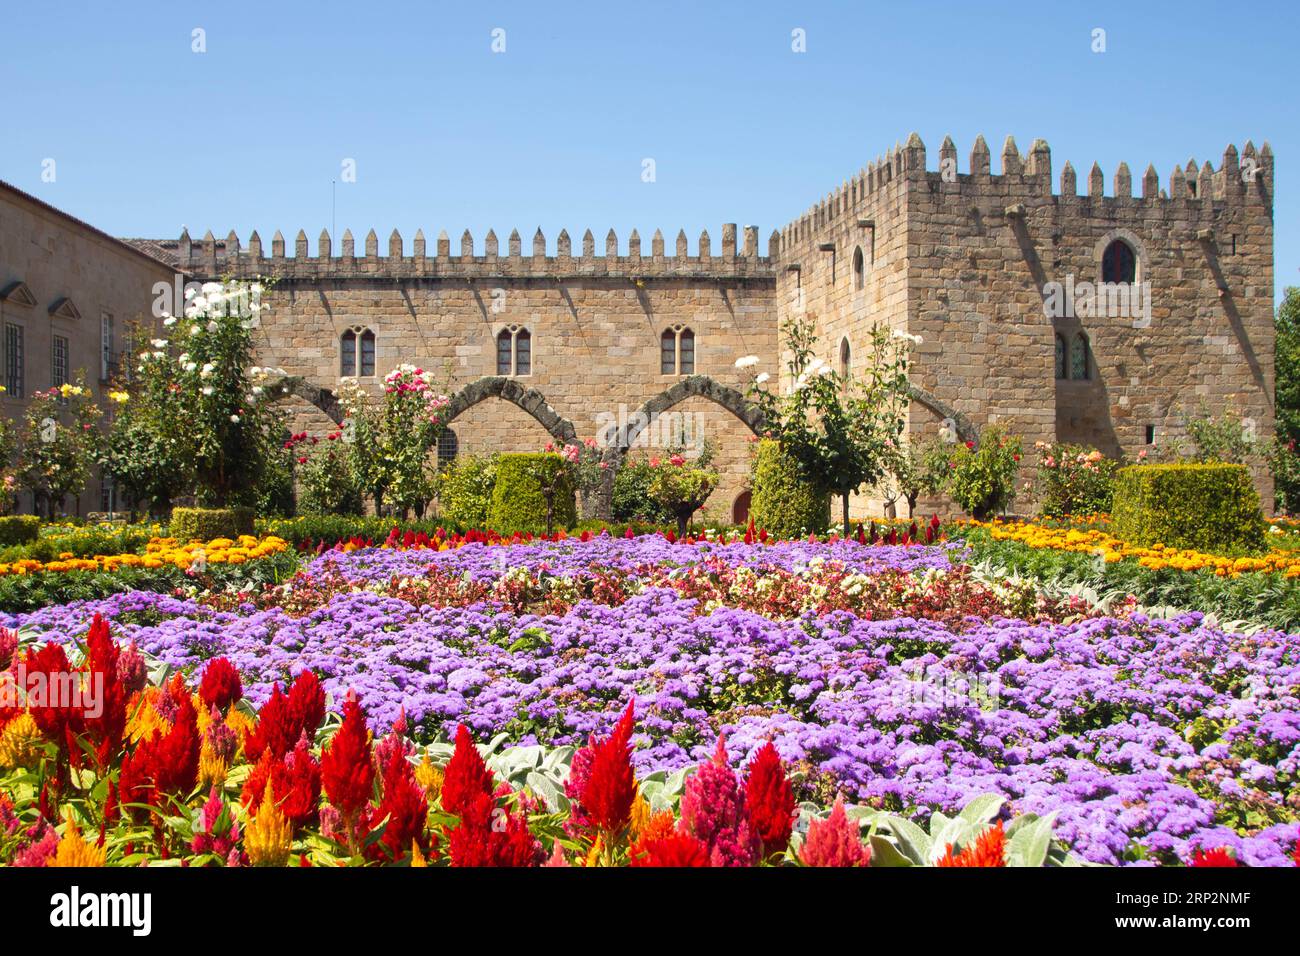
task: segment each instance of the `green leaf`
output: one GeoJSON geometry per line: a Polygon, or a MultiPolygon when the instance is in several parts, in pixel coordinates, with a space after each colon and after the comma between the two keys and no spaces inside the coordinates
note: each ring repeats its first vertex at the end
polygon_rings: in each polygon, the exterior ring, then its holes
{"type": "Polygon", "coordinates": [[[1005,803],[1005,799],[1001,794],[989,793],[977,796],[968,802],[959,815],[959,818],[969,823],[981,824],[990,822],[995,818],[1005,803]]]}
{"type": "Polygon", "coordinates": [[[908,867],[916,865],[915,861],[903,853],[889,839],[877,834],[870,837],[870,844],[872,853],[871,862],[872,866],[891,867],[908,867]]]}
{"type": "Polygon", "coordinates": [[[1055,813],[1035,819],[1016,828],[1015,832],[1008,842],[1007,853],[1009,866],[1040,867],[1044,865],[1051,844],[1055,813]]]}

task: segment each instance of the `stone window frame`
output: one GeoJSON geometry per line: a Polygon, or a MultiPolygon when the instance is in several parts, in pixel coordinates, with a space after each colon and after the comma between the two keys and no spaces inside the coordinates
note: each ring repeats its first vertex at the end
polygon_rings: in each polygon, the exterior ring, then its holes
{"type": "Polygon", "coordinates": [[[1054,335],[1054,377],[1056,381],[1067,381],[1069,377],[1069,348],[1065,335],[1057,331],[1054,335]]]}
{"type": "Polygon", "coordinates": [[[866,257],[861,245],[856,245],[851,260],[851,268],[850,273],[852,277],[853,291],[858,292],[865,288],[866,265],[866,257]]]}
{"type": "Polygon", "coordinates": [[[691,326],[683,323],[670,326],[664,329],[659,338],[660,362],[660,377],[682,377],[696,374],[698,350],[698,336],[691,326]],[[666,342],[672,338],[672,356],[673,366],[672,370],[665,370],[666,342]],[[682,345],[684,341],[689,341],[689,368],[685,367],[682,345]]]}
{"type": "Polygon", "coordinates": [[[507,324],[498,328],[493,334],[494,364],[497,376],[516,378],[528,377],[533,374],[534,364],[533,360],[535,340],[535,334],[524,324],[507,324]],[[509,338],[509,370],[503,370],[501,361],[502,355],[501,343],[507,334],[509,338]],[[527,355],[527,370],[519,371],[520,359],[519,343],[521,338],[528,342],[527,355]]]}
{"type": "Polygon", "coordinates": [[[1068,344],[1067,370],[1070,381],[1087,381],[1093,379],[1092,371],[1095,365],[1091,352],[1091,344],[1090,339],[1086,332],[1081,330],[1074,333],[1070,338],[1068,344]],[[1076,358],[1082,358],[1082,369],[1081,374],[1076,374],[1076,358]]]}
{"type": "Polygon", "coordinates": [[[1140,238],[1130,230],[1122,228],[1108,230],[1095,244],[1093,252],[1093,259],[1095,271],[1095,281],[1099,284],[1103,281],[1105,252],[1114,241],[1123,241],[1134,252],[1135,264],[1134,284],[1140,285],[1148,281],[1148,256],[1144,244],[1140,238]]]}
{"type": "Polygon", "coordinates": [[[377,374],[377,334],[371,327],[360,324],[344,327],[336,338],[339,354],[338,366],[340,378],[374,378],[377,374]],[[365,373],[365,343],[368,336],[370,344],[370,371],[365,373]],[[345,361],[350,351],[351,371],[349,371],[345,361]],[[351,336],[351,343],[347,341],[351,336]]]}

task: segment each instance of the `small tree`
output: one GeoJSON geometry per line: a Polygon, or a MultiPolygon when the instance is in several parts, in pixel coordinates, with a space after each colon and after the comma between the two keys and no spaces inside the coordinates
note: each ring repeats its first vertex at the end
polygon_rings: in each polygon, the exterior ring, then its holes
{"type": "Polygon", "coordinates": [[[34,393],[26,414],[20,437],[21,448],[17,465],[17,483],[33,494],[38,512],[51,516],[56,508],[62,509],[64,500],[69,494],[78,493],[84,488],[99,457],[103,436],[97,426],[102,413],[92,394],[80,380],[76,382],[34,393]]]}
{"type": "Polygon", "coordinates": [[[303,433],[291,436],[284,444],[289,453],[295,456],[302,488],[298,503],[299,511],[310,514],[360,514],[363,509],[362,494],[355,484],[354,473],[350,460],[351,446],[343,442],[341,430],[328,433],[324,445],[303,433]]]}
{"type": "MultiPolygon", "coordinates": [[[[11,419],[3,418],[0,422],[0,515],[10,515],[16,506],[19,486],[14,470],[14,463],[18,448],[18,430],[11,419]]],[[[0,394],[5,390],[0,385],[0,394]]]]}
{"type": "Polygon", "coordinates": [[[935,437],[923,443],[895,443],[889,450],[886,467],[889,482],[896,493],[907,501],[909,518],[915,517],[917,502],[921,497],[936,494],[942,490],[947,477],[948,447],[935,437]]]}
{"type": "Polygon", "coordinates": [[[681,454],[674,454],[665,461],[655,460],[651,462],[653,477],[647,491],[657,505],[675,516],[678,536],[685,536],[689,519],[704,503],[717,485],[719,477],[717,472],[709,468],[691,464],[681,454]]]}
{"type": "MultiPolygon", "coordinates": [[[[753,377],[748,394],[763,411],[766,431],[798,462],[805,475],[841,497],[844,533],[849,529],[849,497],[864,486],[877,483],[885,474],[891,443],[896,445],[902,434],[910,401],[908,376],[907,342],[920,342],[919,337],[875,325],[869,334],[870,352],[860,374],[847,370],[839,371],[814,355],[817,339],[814,317],[794,316],[783,325],[791,387],[781,396],[766,388],[768,377],[764,372],[753,377]]],[[[750,355],[737,361],[737,368],[753,368],[759,360],[750,355]]]]}
{"type": "Polygon", "coordinates": [[[349,457],[355,483],[362,493],[373,498],[377,512],[382,512],[385,502],[403,515],[412,510],[421,515],[436,491],[436,462],[431,455],[445,426],[444,414],[449,400],[430,386],[423,369],[409,364],[401,364],[384,378],[382,397],[375,399],[353,380],[345,380],[340,390],[340,399],[347,417],[343,438],[350,446],[349,457]]]}
{"type": "Polygon", "coordinates": [[[115,386],[107,392],[114,411],[103,465],[130,502],[153,513],[166,512],[174,498],[191,493],[195,480],[195,433],[187,427],[188,406],[179,382],[183,370],[176,356],[164,350],[167,342],[157,339],[158,348],[149,353],[147,361],[142,357],[129,384],[115,386]]]}
{"type": "Polygon", "coordinates": [[[968,441],[953,448],[949,462],[948,492],[960,506],[978,520],[984,520],[1005,508],[1010,499],[1021,456],[1021,443],[1019,438],[1010,435],[1000,426],[990,426],[981,433],[978,443],[968,441]]]}

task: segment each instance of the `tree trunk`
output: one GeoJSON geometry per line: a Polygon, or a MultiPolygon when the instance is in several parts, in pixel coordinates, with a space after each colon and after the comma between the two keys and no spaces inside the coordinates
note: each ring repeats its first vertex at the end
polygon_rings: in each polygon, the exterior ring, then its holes
{"type": "Polygon", "coordinates": [[[850,508],[849,501],[849,493],[846,489],[842,496],[842,511],[843,535],[847,538],[850,534],[850,521],[849,512],[850,508]]]}

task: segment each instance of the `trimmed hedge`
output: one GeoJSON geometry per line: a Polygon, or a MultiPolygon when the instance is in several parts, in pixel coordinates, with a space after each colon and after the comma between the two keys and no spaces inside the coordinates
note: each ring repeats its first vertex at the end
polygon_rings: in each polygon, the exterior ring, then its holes
{"type": "Polygon", "coordinates": [[[0,546],[8,546],[31,543],[36,541],[39,535],[40,527],[40,518],[33,515],[0,516],[0,546]]]}
{"type": "Polygon", "coordinates": [[[552,521],[553,529],[568,528],[577,522],[574,489],[562,456],[555,453],[500,454],[497,460],[496,478],[487,520],[488,527],[506,535],[515,531],[545,534],[547,506],[542,491],[542,481],[559,474],[559,485],[554,495],[552,521]]]}
{"type": "Polygon", "coordinates": [[[1130,466],[1117,471],[1112,519],[1117,537],[1142,547],[1157,544],[1218,554],[1254,553],[1264,550],[1267,525],[1249,469],[1244,465],[1214,463],[1206,464],[1165,464],[1130,466]]]}
{"type": "Polygon", "coordinates": [[[794,538],[811,532],[824,533],[830,522],[830,492],[805,479],[794,459],[782,452],[778,442],[766,439],[759,442],[752,470],[752,494],[750,512],[756,526],[780,538],[794,538]]]}
{"type": "Polygon", "coordinates": [[[233,538],[241,534],[252,534],[254,530],[254,511],[249,508],[240,507],[219,509],[175,507],[172,512],[169,535],[182,543],[194,540],[207,541],[220,537],[233,538]]]}
{"type": "Polygon", "coordinates": [[[443,519],[468,528],[482,528],[486,526],[495,485],[497,461],[495,457],[459,456],[445,467],[438,476],[437,491],[438,512],[443,519]]]}

